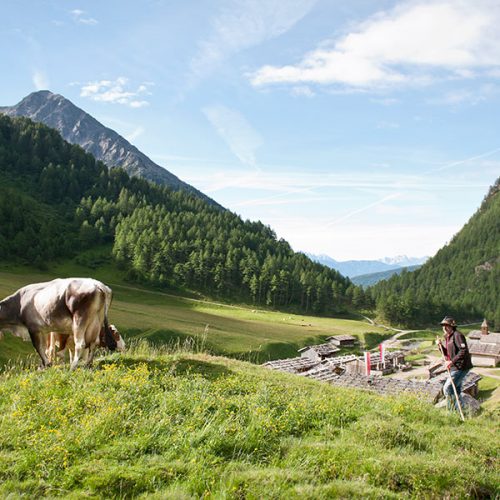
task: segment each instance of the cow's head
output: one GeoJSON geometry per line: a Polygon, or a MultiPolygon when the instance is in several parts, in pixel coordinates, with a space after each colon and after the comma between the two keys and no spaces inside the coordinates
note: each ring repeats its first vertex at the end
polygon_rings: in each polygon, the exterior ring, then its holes
{"type": "Polygon", "coordinates": [[[116,342],[116,350],[120,352],[124,352],[126,348],[124,340],[119,332],[115,326],[116,325],[111,324],[109,327],[111,333],[115,342],[116,342]]]}

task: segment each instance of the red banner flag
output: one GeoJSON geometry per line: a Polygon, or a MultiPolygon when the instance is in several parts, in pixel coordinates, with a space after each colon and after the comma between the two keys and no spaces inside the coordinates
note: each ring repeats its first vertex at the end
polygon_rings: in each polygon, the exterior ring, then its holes
{"type": "Polygon", "coordinates": [[[386,353],[385,344],[381,343],[379,346],[380,357],[380,361],[382,362],[384,369],[385,367],[385,355],[386,353]]]}
{"type": "Polygon", "coordinates": [[[364,354],[365,366],[365,370],[366,376],[369,376],[371,371],[371,365],[370,352],[365,352],[364,354]]]}

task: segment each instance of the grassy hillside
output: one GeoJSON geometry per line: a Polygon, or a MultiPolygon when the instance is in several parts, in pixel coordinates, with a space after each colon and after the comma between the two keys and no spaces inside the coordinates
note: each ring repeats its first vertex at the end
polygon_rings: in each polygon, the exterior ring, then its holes
{"type": "MultiPolygon", "coordinates": [[[[136,177],[131,178],[120,168],[108,168],[78,146],[66,143],[56,131],[24,118],[11,119],[0,114],[0,260],[34,265],[42,269],[50,262],[60,258],[81,257],[82,251],[94,251],[103,245],[106,249],[106,258],[119,263],[135,281],[178,290],[188,289],[233,302],[248,302],[308,314],[344,313],[352,310],[356,287],[336,271],[313,262],[302,253],[295,253],[286,241],[278,238],[273,230],[260,222],[245,221],[236,215],[185,191],[174,191],[136,177]]],[[[363,307],[358,290],[357,307],[363,307]]]]}
{"type": "Polygon", "coordinates": [[[0,496],[91,498],[315,498],[400,498],[415,497],[438,498],[494,498],[498,493],[498,417],[489,413],[461,424],[458,418],[411,397],[392,399],[356,391],[344,390],[295,376],[277,373],[244,362],[202,354],[154,352],[142,345],[123,356],[114,355],[100,360],[92,371],[55,368],[44,371],[14,369],[0,375],[0,496]]]}
{"type": "MultiPolygon", "coordinates": [[[[297,355],[297,349],[307,344],[320,341],[331,335],[349,333],[357,335],[370,346],[374,346],[385,333],[383,329],[372,326],[365,322],[347,319],[326,318],[298,315],[248,307],[229,305],[171,295],[157,291],[127,284],[118,270],[108,265],[95,270],[73,264],[65,263],[46,272],[35,271],[24,267],[18,268],[0,269],[0,297],[5,297],[27,283],[46,281],[56,277],[73,276],[91,276],[104,281],[114,289],[114,299],[110,313],[110,319],[129,340],[133,338],[145,338],[153,344],[180,343],[194,339],[198,345],[202,343],[210,352],[237,357],[256,362],[297,355]]],[[[31,346],[7,335],[0,343],[0,365],[10,358],[12,351],[23,353],[32,351],[31,346]]]]}
{"type": "Polygon", "coordinates": [[[486,317],[496,330],[500,329],[500,177],[490,189],[478,210],[454,237],[419,269],[413,272],[404,272],[385,281],[381,281],[368,290],[376,302],[379,316],[394,325],[399,324],[405,326],[429,325],[432,321],[437,322],[446,314],[452,315],[460,322],[472,321],[486,317]]]}

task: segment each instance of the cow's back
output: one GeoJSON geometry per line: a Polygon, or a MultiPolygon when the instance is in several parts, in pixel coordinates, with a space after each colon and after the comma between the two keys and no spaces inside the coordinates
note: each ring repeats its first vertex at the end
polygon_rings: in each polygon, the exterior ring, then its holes
{"type": "Polygon", "coordinates": [[[28,328],[40,331],[45,331],[51,328],[56,328],[60,331],[71,330],[71,315],[68,310],[65,303],[65,294],[66,280],[62,279],[57,279],[49,282],[28,285],[22,288],[18,292],[20,299],[20,310],[22,321],[28,328]]]}
{"type": "Polygon", "coordinates": [[[105,308],[107,291],[110,289],[100,282],[91,278],[65,278],[26,286],[19,290],[23,322],[29,327],[33,327],[41,331],[56,330],[62,333],[71,333],[74,314],[88,316],[98,316],[101,322],[105,308]]]}

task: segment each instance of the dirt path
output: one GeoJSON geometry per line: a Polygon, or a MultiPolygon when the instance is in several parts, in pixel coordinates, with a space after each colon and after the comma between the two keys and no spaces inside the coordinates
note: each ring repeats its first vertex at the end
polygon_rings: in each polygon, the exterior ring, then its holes
{"type": "Polygon", "coordinates": [[[385,325],[376,323],[370,318],[366,316],[362,315],[362,317],[370,323],[370,325],[380,327],[390,331],[394,331],[396,333],[389,338],[384,340],[382,343],[387,347],[391,347],[392,344],[401,337],[409,333],[416,333],[422,330],[403,330],[392,327],[385,325]]]}

